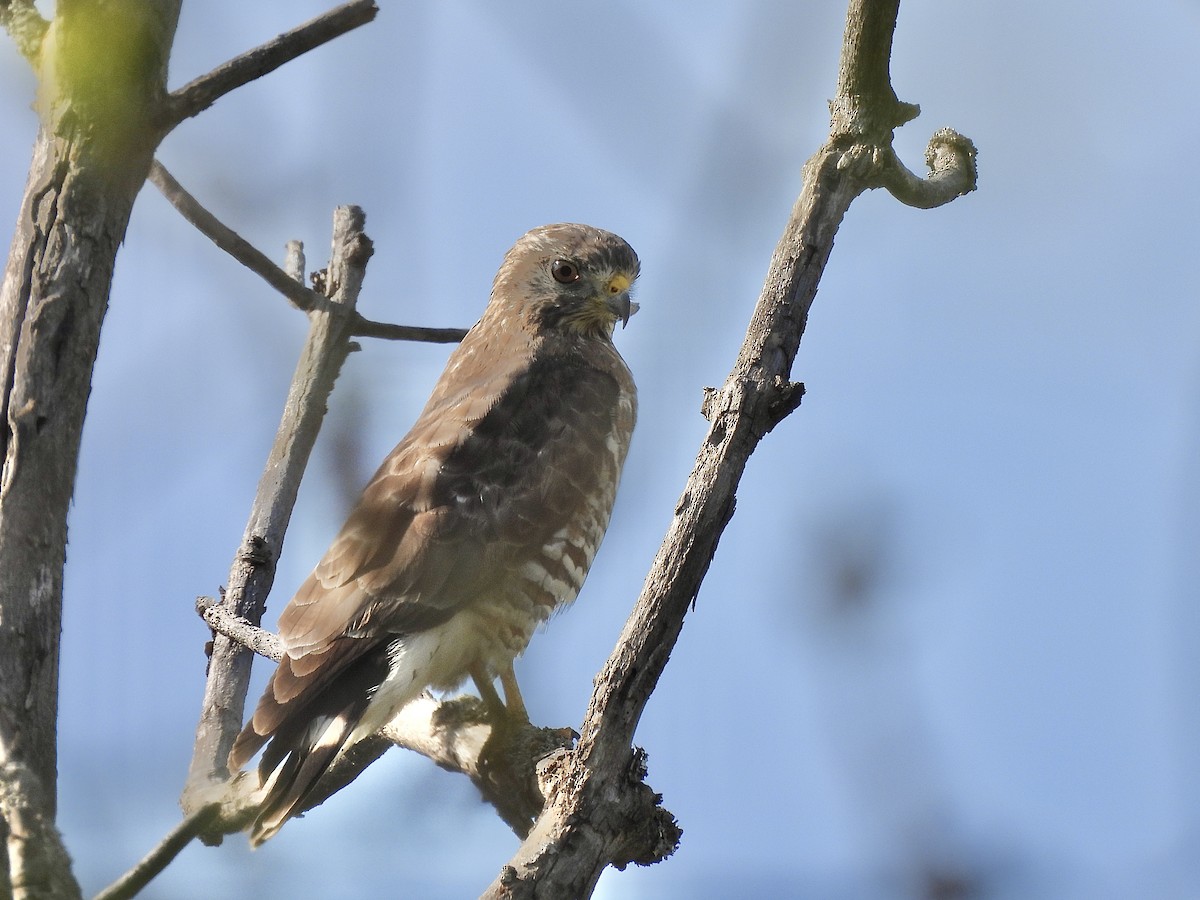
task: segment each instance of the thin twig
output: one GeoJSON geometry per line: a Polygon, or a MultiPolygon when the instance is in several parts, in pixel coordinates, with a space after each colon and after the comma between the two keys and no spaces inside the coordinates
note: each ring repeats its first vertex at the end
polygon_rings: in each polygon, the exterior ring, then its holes
{"type": "Polygon", "coordinates": [[[196,599],[196,609],[203,619],[214,631],[231,639],[254,653],[277,662],[282,658],[284,650],[280,638],[275,634],[252,624],[247,620],[236,615],[214,598],[201,596],[196,599]]]}
{"type": "Polygon", "coordinates": [[[433,343],[458,343],[466,334],[468,330],[459,328],[432,328],[381,323],[366,318],[359,315],[352,327],[352,333],[358,337],[371,337],[388,340],[400,340],[433,343]]]}
{"type": "MultiPolygon", "coordinates": [[[[268,284],[286,297],[297,308],[306,313],[318,308],[329,309],[325,297],[306,286],[222,222],[185,189],[159,161],[152,162],[149,179],[184,218],[221,249],[264,279],[268,284]]],[[[353,336],[435,343],[459,342],[466,333],[464,328],[429,328],[376,322],[362,316],[355,310],[348,312],[351,318],[349,329],[353,336]]]]}
{"type": "Polygon", "coordinates": [[[219,803],[212,803],[197,809],[186,817],[170,832],[139,862],[110,885],[96,895],[95,900],[126,900],[135,896],[198,836],[208,831],[219,818],[221,807],[219,803]]]}
{"type": "Polygon", "coordinates": [[[149,179],[184,218],[220,248],[257,274],[288,299],[300,310],[307,312],[324,304],[324,298],[291,277],[264,254],[219,220],[184,189],[165,167],[156,158],[151,165],[149,179]]]}
{"type": "Polygon", "coordinates": [[[165,106],[164,130],[168,131],[180,122],[205,110],[223,95],[280,67],[291,60],[320,45],[373,20],[379,9],[372,0],[352,0],[226,62],[207,74],[195,79],[170,95],[165,106]]]}

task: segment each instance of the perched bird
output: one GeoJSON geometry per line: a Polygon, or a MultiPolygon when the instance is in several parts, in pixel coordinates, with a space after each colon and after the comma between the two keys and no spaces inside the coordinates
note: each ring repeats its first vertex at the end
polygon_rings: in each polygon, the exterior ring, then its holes
{"type": "Polygon", "coordinates": [[[279,630],[286,652],[230,755],[230,769],[239,770],[266,744],[258,771],[264,798],[250,831],[252,845],[267,840],[304,807],[306,798],[339,752],[372,734],[425,689],[451,690],[471,675],[485,700],[504,709],[491,680],[500,678],[509,715],[527,718],[512,667],[538,625],[577,596],[607,527],[636,416],[636,392],[630,371],[612,343],[614,325],[631,315],[630,289],[640,267],[633,249],[616,234],[579,224],[554,224],[529,231],[509,251],[495,277],[487,310],[452,354],[417,422],[375,473],[329,550],[280,615],[279,630]]]}

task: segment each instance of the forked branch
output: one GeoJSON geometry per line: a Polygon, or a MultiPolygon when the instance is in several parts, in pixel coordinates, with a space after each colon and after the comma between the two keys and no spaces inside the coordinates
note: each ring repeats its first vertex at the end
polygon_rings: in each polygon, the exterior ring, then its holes
{"type": "MultiPolygon", "coordinates": [[[[220,220],[179,184],[170,172],[157,159],[152,163],[149,179],[184,218],[221,249],[262,278],[301,311],[310,312],[318,308],[328,308],[326,297],[305,285],[296,273],[288,273],[220,220]]],[[[369,320],[353,309],[344,311],[350,318],[350,333],[355,336],[437,343],[451,343],[460,341],[467,331],[463,328],[429,328],[382,323],[369,320]]]]}

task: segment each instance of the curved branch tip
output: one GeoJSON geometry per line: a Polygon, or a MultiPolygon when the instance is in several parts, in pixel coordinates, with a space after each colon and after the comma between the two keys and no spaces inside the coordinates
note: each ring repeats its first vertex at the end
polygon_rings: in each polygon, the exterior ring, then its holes
{"type": "Polygon", "coordinates": [[[943,205],[958,197],[974,191],[977,186],[977,149],[971,140],[949,128],[943,128],[934,133],[927,146],[924,160],[931,171],[926,178],[920,178],[907,169],[890,146],[878,148],[877,163],[873,187],[884,187],[899,201],[910,206],[927,209],[943,205]]]}
{"type": "Polygon", "coordinates": [[[931,137],[925,153],[925,161],[933,176],[954,169],[962,169],[968,178],[969,185],[962,193],[967,193],[977,188],[977,149],[972,140],[950,128],[946,127],[938,130],[931,137]]]}

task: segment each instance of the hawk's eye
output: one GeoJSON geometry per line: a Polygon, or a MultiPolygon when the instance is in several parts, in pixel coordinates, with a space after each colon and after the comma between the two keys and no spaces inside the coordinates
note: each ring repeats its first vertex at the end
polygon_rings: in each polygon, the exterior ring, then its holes
{"type": "Polygon", "coordinates": [[[577,265],[569,261],[561,259],[557,259],[552,262],[550,270],[553,277],[556,281],[562,284],[570,284],[578,281],[580,277],[579,269],[577,265]]]}

